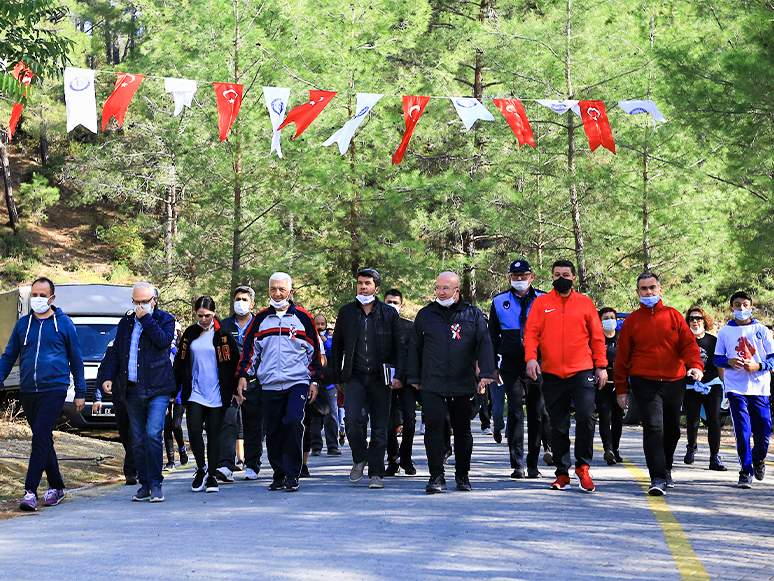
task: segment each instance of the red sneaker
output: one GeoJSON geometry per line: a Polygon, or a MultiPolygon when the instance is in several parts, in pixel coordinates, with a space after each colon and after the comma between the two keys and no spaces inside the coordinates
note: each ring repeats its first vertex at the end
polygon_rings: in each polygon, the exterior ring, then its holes
{"type": "Polygon", "coordinates": [[[589,465],[583,465],[575,469],[575,475],[579,482],[579,487],[582,491],[591,493],[595,491],[595,487],[591,478],[589,474],[589,465]]]}
{"type": "Polygon", "coordinates": [[[568,475],[559,475],[554,483],[551,484],[550,488],[553,490],[566,490],[570,489],[571,485],[570,479],[568,475]]]}

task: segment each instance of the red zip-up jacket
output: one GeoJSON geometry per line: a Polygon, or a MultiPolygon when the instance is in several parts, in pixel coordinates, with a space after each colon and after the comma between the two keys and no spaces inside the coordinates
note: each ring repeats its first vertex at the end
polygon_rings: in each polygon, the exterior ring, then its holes
{"type": "Polygon", "coordinates": [[[633,376],[659,381],[675,381],[686,377],[686,366],[703,370],[704,367],[697,342],[688,325],[676,309],[664,305],[662,300],[653,307],[642,306],[626,318],[621,328],[614,367],[614,379],[617,394],[628,394],[628,379],[633,376]]]}
{"type": "Polygon", "coordinates": [[[607,364],[605,341],[602,326],[593,301],[585,295],[572,291],[566,301],[553,289],[548,293],[537,297],[533,302],[526,324],[524,336],[525,362],[537,358],[538,348],[542,358],[542,371],[563,378],[567,378],[581,371],[597,368],[606,368],[607,364]]]}

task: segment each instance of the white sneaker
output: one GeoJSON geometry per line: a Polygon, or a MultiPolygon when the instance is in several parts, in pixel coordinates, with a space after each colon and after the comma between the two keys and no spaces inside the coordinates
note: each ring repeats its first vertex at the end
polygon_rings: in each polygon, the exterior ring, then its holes
{"type": "Polygon", "coordinates": [[[248,468],[245,468],[244,480],[257,480],[258,478],[258,473],[256,473],[252,468],[246,467],[248,468]]]}
{"type": "Polygon", "coordinates": [[[215,476],[220,481],[226,483],[233,483],[234,481],[233,474],[231,470],[225,467],[217,468],[215,476]]]}

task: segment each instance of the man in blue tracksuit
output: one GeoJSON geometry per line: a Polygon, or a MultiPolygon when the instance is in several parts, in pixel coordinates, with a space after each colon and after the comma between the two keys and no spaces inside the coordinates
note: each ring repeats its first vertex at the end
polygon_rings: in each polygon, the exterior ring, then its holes
{"type": "Polygon", "coordinates": [[[5,351],[0,359],[0,386],[4,382],[19,357],[20,363],[20,399],[32,432],[32,445],[25,485],[25,494],[20,504],[20,510],[33,511],[37,509],[37,489],[45,470],[49,487],[44,498],[44,506],[56,506],[64,497],[64,484],[58,465],[52,433],[63,409],[72,373],[75,390],[74,405],[78,413],[84,408],[86,387],[82,354],[77,332],[71,319],[53,304],[55,297],[55,286],[48,278],[39,278],[31,285],[30,300],[31,313],[19,319],[14,328],[5,351]]]}
{"type": "Polygon", "coordinates": [[[527,260],[520,259],[511,263],[509,277],[510,289],[494,297],[489,317],[489,330],[496,358],[499,354],[502,358],[498,372],[505,389],[508,401],[507,437],[513,478],[524,478],[524,403],[527,407],[528,441],[526,463],[528,478],[537,478],[541,476],[537,466],[543,434],[551,434],[541,388],[542,379],[532,380],[526,373],[525,353],[523,345],[524,333],[527,317],[534,299],[545,293],[533,287],[534,275],[527,260]]]}

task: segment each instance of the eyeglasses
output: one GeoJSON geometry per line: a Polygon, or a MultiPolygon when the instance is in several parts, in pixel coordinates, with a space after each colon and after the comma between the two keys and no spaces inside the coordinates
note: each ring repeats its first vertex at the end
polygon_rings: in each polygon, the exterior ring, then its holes
{"type": "Polygon", "coordinates": [[[692,316],[688,317],[688,319],[689,322],[696,321],[704,321],[704,317],[702,316],[692,316]]]}
{"type": "Polygon", "coordinates": [[[144,305],[148,305],[153,299],[153,297],[147,300],[135,301],[137,300],[132,300],[132,304],[136,306],[144,305]]]}
{"type": "Polygon", "coordinates": [[[458,289],[459,287],[440,286],[436,285],[435,287],[435,291],[446,291],[446,292],[458,289]]]}
{"type": "Polygon", "coordinates": [[[531,272],[511,272],[509,277],[513,280],[518,280],[522,281],[524,280],[528,280],[532,274],[531,272]]]}

